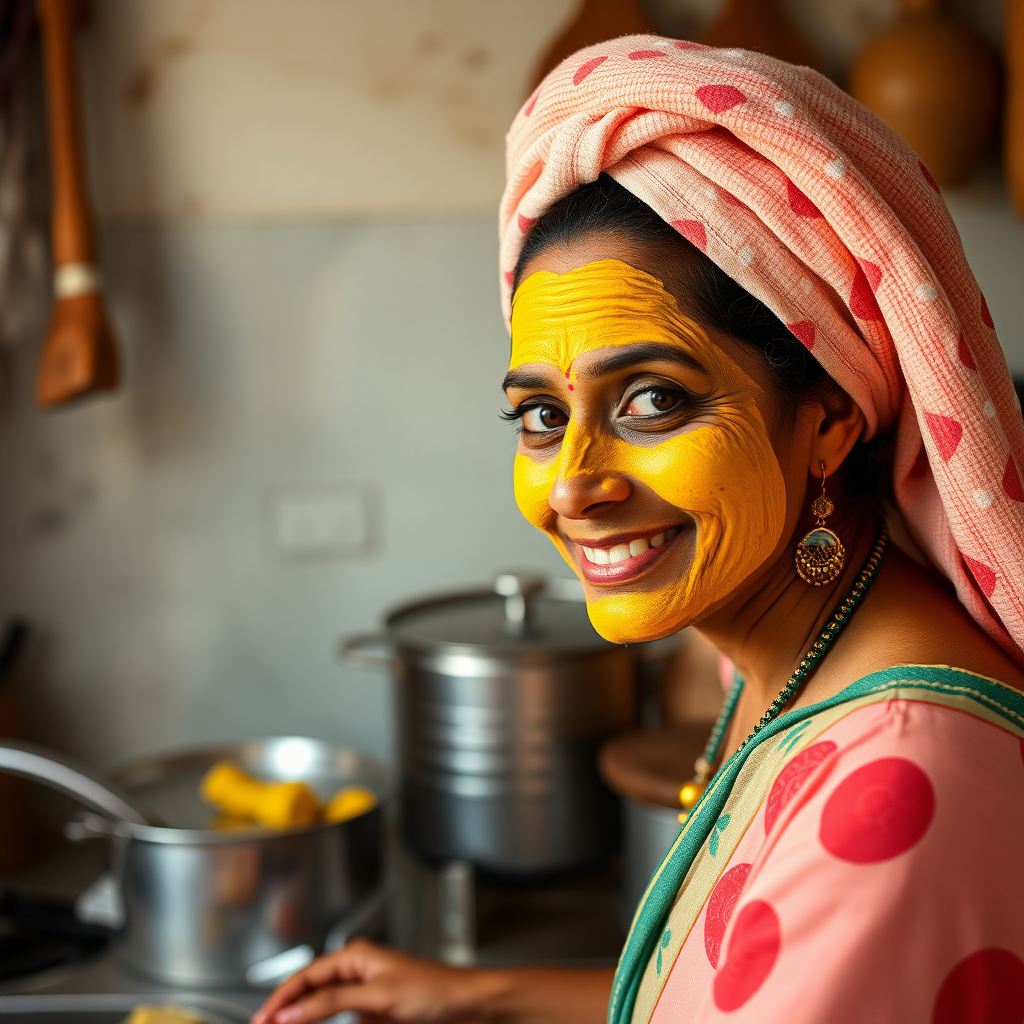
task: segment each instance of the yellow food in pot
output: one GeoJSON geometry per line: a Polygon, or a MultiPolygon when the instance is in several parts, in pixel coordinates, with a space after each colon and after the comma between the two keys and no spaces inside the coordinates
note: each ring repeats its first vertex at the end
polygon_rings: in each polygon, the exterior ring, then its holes
{"type": "Polygon", "coordinates": [[[202,1024],[205,1019],[200,1013],[182,1007],[171,1005],[158,1006],[157,1005],[138,1005],[123,1022],[123,1024],[202,1024]]]}
{"type": "Polygon", "coordinates": [[[269,829],[285,829],[307,826],[319,820],[322,809],[319,799],[309,786],[301,782],[265,782],[249,775],[231,763],[221,761],[210,769],[202,781],[200,791],[205,800],[227,816],[247,818],[269,829]]]}
{"type": "Polygon", "coordinates": [[[337,792],[328,804],[324,814],[324,820],[329,823],[336,823],[345,821],[359,816],[374,808],[377,802],[375,795],[366,788],[358,786],[349,786],[337,792]]]}

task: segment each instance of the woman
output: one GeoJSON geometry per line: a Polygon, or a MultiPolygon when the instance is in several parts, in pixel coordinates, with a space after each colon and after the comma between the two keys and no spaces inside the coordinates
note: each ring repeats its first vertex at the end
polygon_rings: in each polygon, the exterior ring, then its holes
{"type": "Polygon", "coordinates": [[[404,1022],[499,1018],[596,1021],[610,989],[609,1022],[996,1022],[1024,1017],[1024,651],[1024,426],[988,312],[928,170],[887,127],[818,74],[745,51],[723,51],[652,37],[628,37],[582,51],[550,74],[519,114],[509,136],[509,180],[501,210],[502,287],[513,339],[505,390],[522,431],[515,469],[516,498],[526,518],[548,534],[583,582],[593,623],[606,638],[625,643],[656,638],[693,623],[736,665],[738,680],[683,803],[691,808],[681,835],[647,891],[616,971],[455,971],[362,943],[320,960],[272,995],[259,1020],[310,1021],[345,1008],[404,1022]]]}

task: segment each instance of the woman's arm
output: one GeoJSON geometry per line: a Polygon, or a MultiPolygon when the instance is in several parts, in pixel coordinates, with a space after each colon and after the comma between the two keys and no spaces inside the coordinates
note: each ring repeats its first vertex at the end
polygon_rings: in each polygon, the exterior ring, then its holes
{"type": "Polygon", "coordinates": [[[253,1018],[253,1024],[307,1024],[350,1009],[368,1018],[406,1024],[603,1024],[612,981],[613,969],[578,969],[532,968],[501,970],[474,970],[449,967],[358,939],[335,953],[320,958],[279,986],[253,1018]]]}

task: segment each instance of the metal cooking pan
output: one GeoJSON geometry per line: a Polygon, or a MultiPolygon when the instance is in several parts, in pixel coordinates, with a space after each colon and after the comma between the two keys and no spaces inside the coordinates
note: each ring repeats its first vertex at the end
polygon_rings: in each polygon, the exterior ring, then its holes
{"type": "Polygon", "coordinates": [[[252,1015],[245,1008],[221,999],[181,993],[170,999],[151,995],[129,994],[53,994],[0,996],[0,1019],[6,1024],[120,1024],[134,1008],[140,1005],[161,1005],[167,1002],[194,1011],[199,1017],[202,1024],[246,1024],[252,1015]]]}
{"type": "Polygon", "coordinates": [[[108,836],[113,842],[116,889],[124,920],[115,937],[115,947],[123,963],[150,976],[176,985],[210,987],[243,984],[254,967],[282,954],[305,949],[307,958],[322,948],[327,932],[378,892],[382,868],[382,804],[392,795],[389,775],[380,764],[352,750],[304,737],[277,737],[135,761],[104,780],[56,755],[24,744],[0,743],[0,768],[42,781],[77,796],[104,816],[90,814],[78,826],[79,836],[108,836]],[[265,780],[305,780],[324,801],[345,785],[363,785],[378,795],[378,807],[350,821],[275,832],[255,826],[232,829],[215,828],[215,814],[199,798],[199,783],[206,770],[218,760],[228,760],[265,780]]]}

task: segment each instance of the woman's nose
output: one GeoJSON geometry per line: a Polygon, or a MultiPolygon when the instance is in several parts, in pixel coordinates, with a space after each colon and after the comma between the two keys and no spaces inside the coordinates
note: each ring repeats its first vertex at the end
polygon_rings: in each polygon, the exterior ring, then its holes
{"type": "Polygon", "coordinates": [[[549,496],[549,504],[558,515],[570,519],[587,519],[611,510],[614,506],[628,499],[632,492],[632,486],[626,478],[615,474],[584,472],[574,473],[566,477],[560,475],[549,496]]]}

